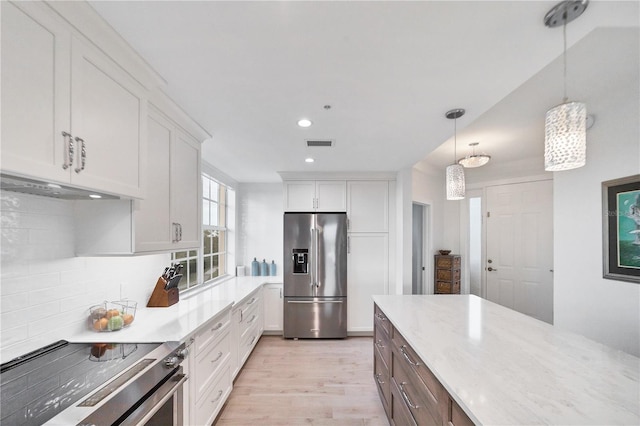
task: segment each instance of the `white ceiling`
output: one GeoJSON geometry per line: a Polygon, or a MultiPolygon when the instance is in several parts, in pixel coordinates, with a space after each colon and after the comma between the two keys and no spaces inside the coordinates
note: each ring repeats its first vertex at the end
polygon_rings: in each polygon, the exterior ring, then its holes
{"type": "MultiPolygon", "coordinates": [[[[537,1],[425,1],[417,2],[305,1],[301,2],[127,1],[90,1],[94,8],[134,47],[167,82],[166,92],[214,137],[203,145],[203,159],[239,182],[279,182],[278,171],[397,171],[423,161],[441,168],[454,158],[444,147],[425,157],[453,135],[453,123],[443,116],[448,109],[460,107],[468,111],[458,122],[458,157],[468,152],[467,144],[476,141],[497,160],[514,161],[542,155],[539,138],[545,110],[561,101],[561,67],[550,65],[562,52],[562,30],[545,28],[542,17],[557,2],[537,1]],[[335,149],[306,148],[305,139],[335,139],[335,149]],[[315,123],[307,129],[299,128],[295,122],[304,116],[315,123]],[[304,157],[313,156],[317,162],[305,164],[304,157]]],[[[585,13],[566,28],[569,48],[598,27],[639,27],[639,1],[591,1],[585,13]]],[[[581,61],[590,61],[589,67],[616,71],[619,61],[594,61],[588,52],[569,60],[569,72],[582,69],[581,61]]]]}

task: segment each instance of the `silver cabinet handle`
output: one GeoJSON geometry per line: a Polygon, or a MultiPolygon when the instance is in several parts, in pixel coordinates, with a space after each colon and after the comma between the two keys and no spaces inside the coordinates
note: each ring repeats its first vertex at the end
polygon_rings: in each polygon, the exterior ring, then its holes
{"type": "Polygon", "coordinates": [[[248,303],[247,301],[247,305],[250,305],[254,303],[256,299],[257,298],[253,297],[252,298],[248,303]]]}
{"type": "Polygon", "coordinates": [[[380,385],[381,383],[381,385],[385,383],[382,379],[381,381],[381,374],[379,373],[375,375],[376,380],[380,385]]]}
{"type": "Polygon", "coordinates": [[[174,229],[174,237],[172,242],[176,243],[177,242],[179,241],[178,236],[178,223],[173,222],[172,225],[174,229]]]}
{"type": "Polygon", "coordinates": [[[80,144],[80,158],[79,162],[80,166],[75,168],[75,173],[79,173],[85,169],[87,153],[85,142],[84,140],[78,137],[77,136],[74,140],[80,144]]]}
{"type": "Polygon", "coordinates": [[[62,132],[65,142],[63,148],[64,163],[61,167],[65,170],[72,166],[73,162],[74,149],[74,145],[73,138],[71,134],[64,131],[62,132]]]}
{"type": "Polygon", "coordinates": [[[408,363],[414,366],[419,366],[420,364],[419,362],[415,362],[411,360],[406,351],[406,345],[402,345],[400,348],[400,350],[403,356],[408,363]]]}
{"type": "Polygon", "coordinates": [[[224,352],[220,351],[215,359],[211,360],[211,363],[214,363],[221,359],[223,355],[223,353],[224,352]]]}
{"type": "Polygon", "coordinates": [[[223,394],[223,390],[219,390],[218,393],[217,397],[215,399],[211,400],[211,403],[215,403],[220,399],[223,394]]]}
{"type": "Polygon", "coordinates": [[[385,347],[382,343],[381,339],[378,339],[375,343],[376,346],[380,348],[384,348],[385,347]]]}
{"type": "Polygon", "coordinates": [[[387,319],[386,317],[379,313],[376,313],[375,315],[377,319],[379,319],[381,321],[386,321],[387,319]]]}
{"type": "Polygon", "coordinates": [[[179,235],[178,241],[182,241],[182,226],[179,222],[177,225],[178,225],[179,235]]]}
{"type": "Polygon", "coordinates": [[[212,333],[214,331],[220,330],[218,329],[222,328],[223,324],[224,323],[220,322],[216,324],[216,326],[211,329],[212,333]]]}
{"type": "Polygon", "coordinates": [[[279,298],[282,299],[282,294],[283,290],[284,289],[280,288],[279,293],[280,294],[279,298]]]}
{"type": "Polygon", "coordinates": [[[250,324],[255,321],[256,317],[255,313],[247,323],[248,324],[250,324]]]}
{"type": "Polygon", "coordinates": [[[403,386],[407,384],[407,382],[401,382],[400,385],[399,384],[401,394],[406,403],[412,408],[414,409],[418,409],[420,407],[417,405],[413,404],[406,393],[403,386]]]}
{"type": "Polygon", "coordinates": [[[347,254],[350,254],[350,236],[348,236],[347,239],[347,254]]]}
{"type": "Polygon", "coordinates": [[[248,346],[251,346],[254,342],[255,341],[257,336],[255,334],[249,343],[248,346]]]}
{"type": "Polygon", "coordinates": [[[286,302],[292,304],[330,304],[335,303],[342,304],[343,302],[342,300],[332,301],[320,300],[322,301],[292,301],[290,300],[286,302]]]}

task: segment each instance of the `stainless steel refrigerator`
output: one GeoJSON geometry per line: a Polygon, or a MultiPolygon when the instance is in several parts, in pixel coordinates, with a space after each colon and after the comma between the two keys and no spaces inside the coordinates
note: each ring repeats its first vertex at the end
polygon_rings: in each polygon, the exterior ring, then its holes
{"type": "Polygon", "coordinates": [[[284,338],[344,338],[347,334],[347,236],[346,213],[284,213],[284,220],[284,338]]]}

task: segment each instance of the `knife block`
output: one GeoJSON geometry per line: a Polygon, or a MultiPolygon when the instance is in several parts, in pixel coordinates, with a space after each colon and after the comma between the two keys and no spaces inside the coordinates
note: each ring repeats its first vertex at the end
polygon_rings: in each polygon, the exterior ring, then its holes
{"type": "Polygon", "coordinates": [[[173,305],[179,301],[179,291],[177,287],[170,288],[169,290],[165,290],[167,282],[163,277],[159,277],[155,287],[151,296],[147,304],[147,307],[167,307],[173,305]]]}

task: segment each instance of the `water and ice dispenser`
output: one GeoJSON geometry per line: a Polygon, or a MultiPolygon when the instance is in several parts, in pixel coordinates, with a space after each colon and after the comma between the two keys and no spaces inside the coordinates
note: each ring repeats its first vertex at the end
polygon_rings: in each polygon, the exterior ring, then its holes
{"type": "Polygon", "coordinates": [[[296,274],[308,274],[308,249],[292,249],[293,273],[296,274]]]}

